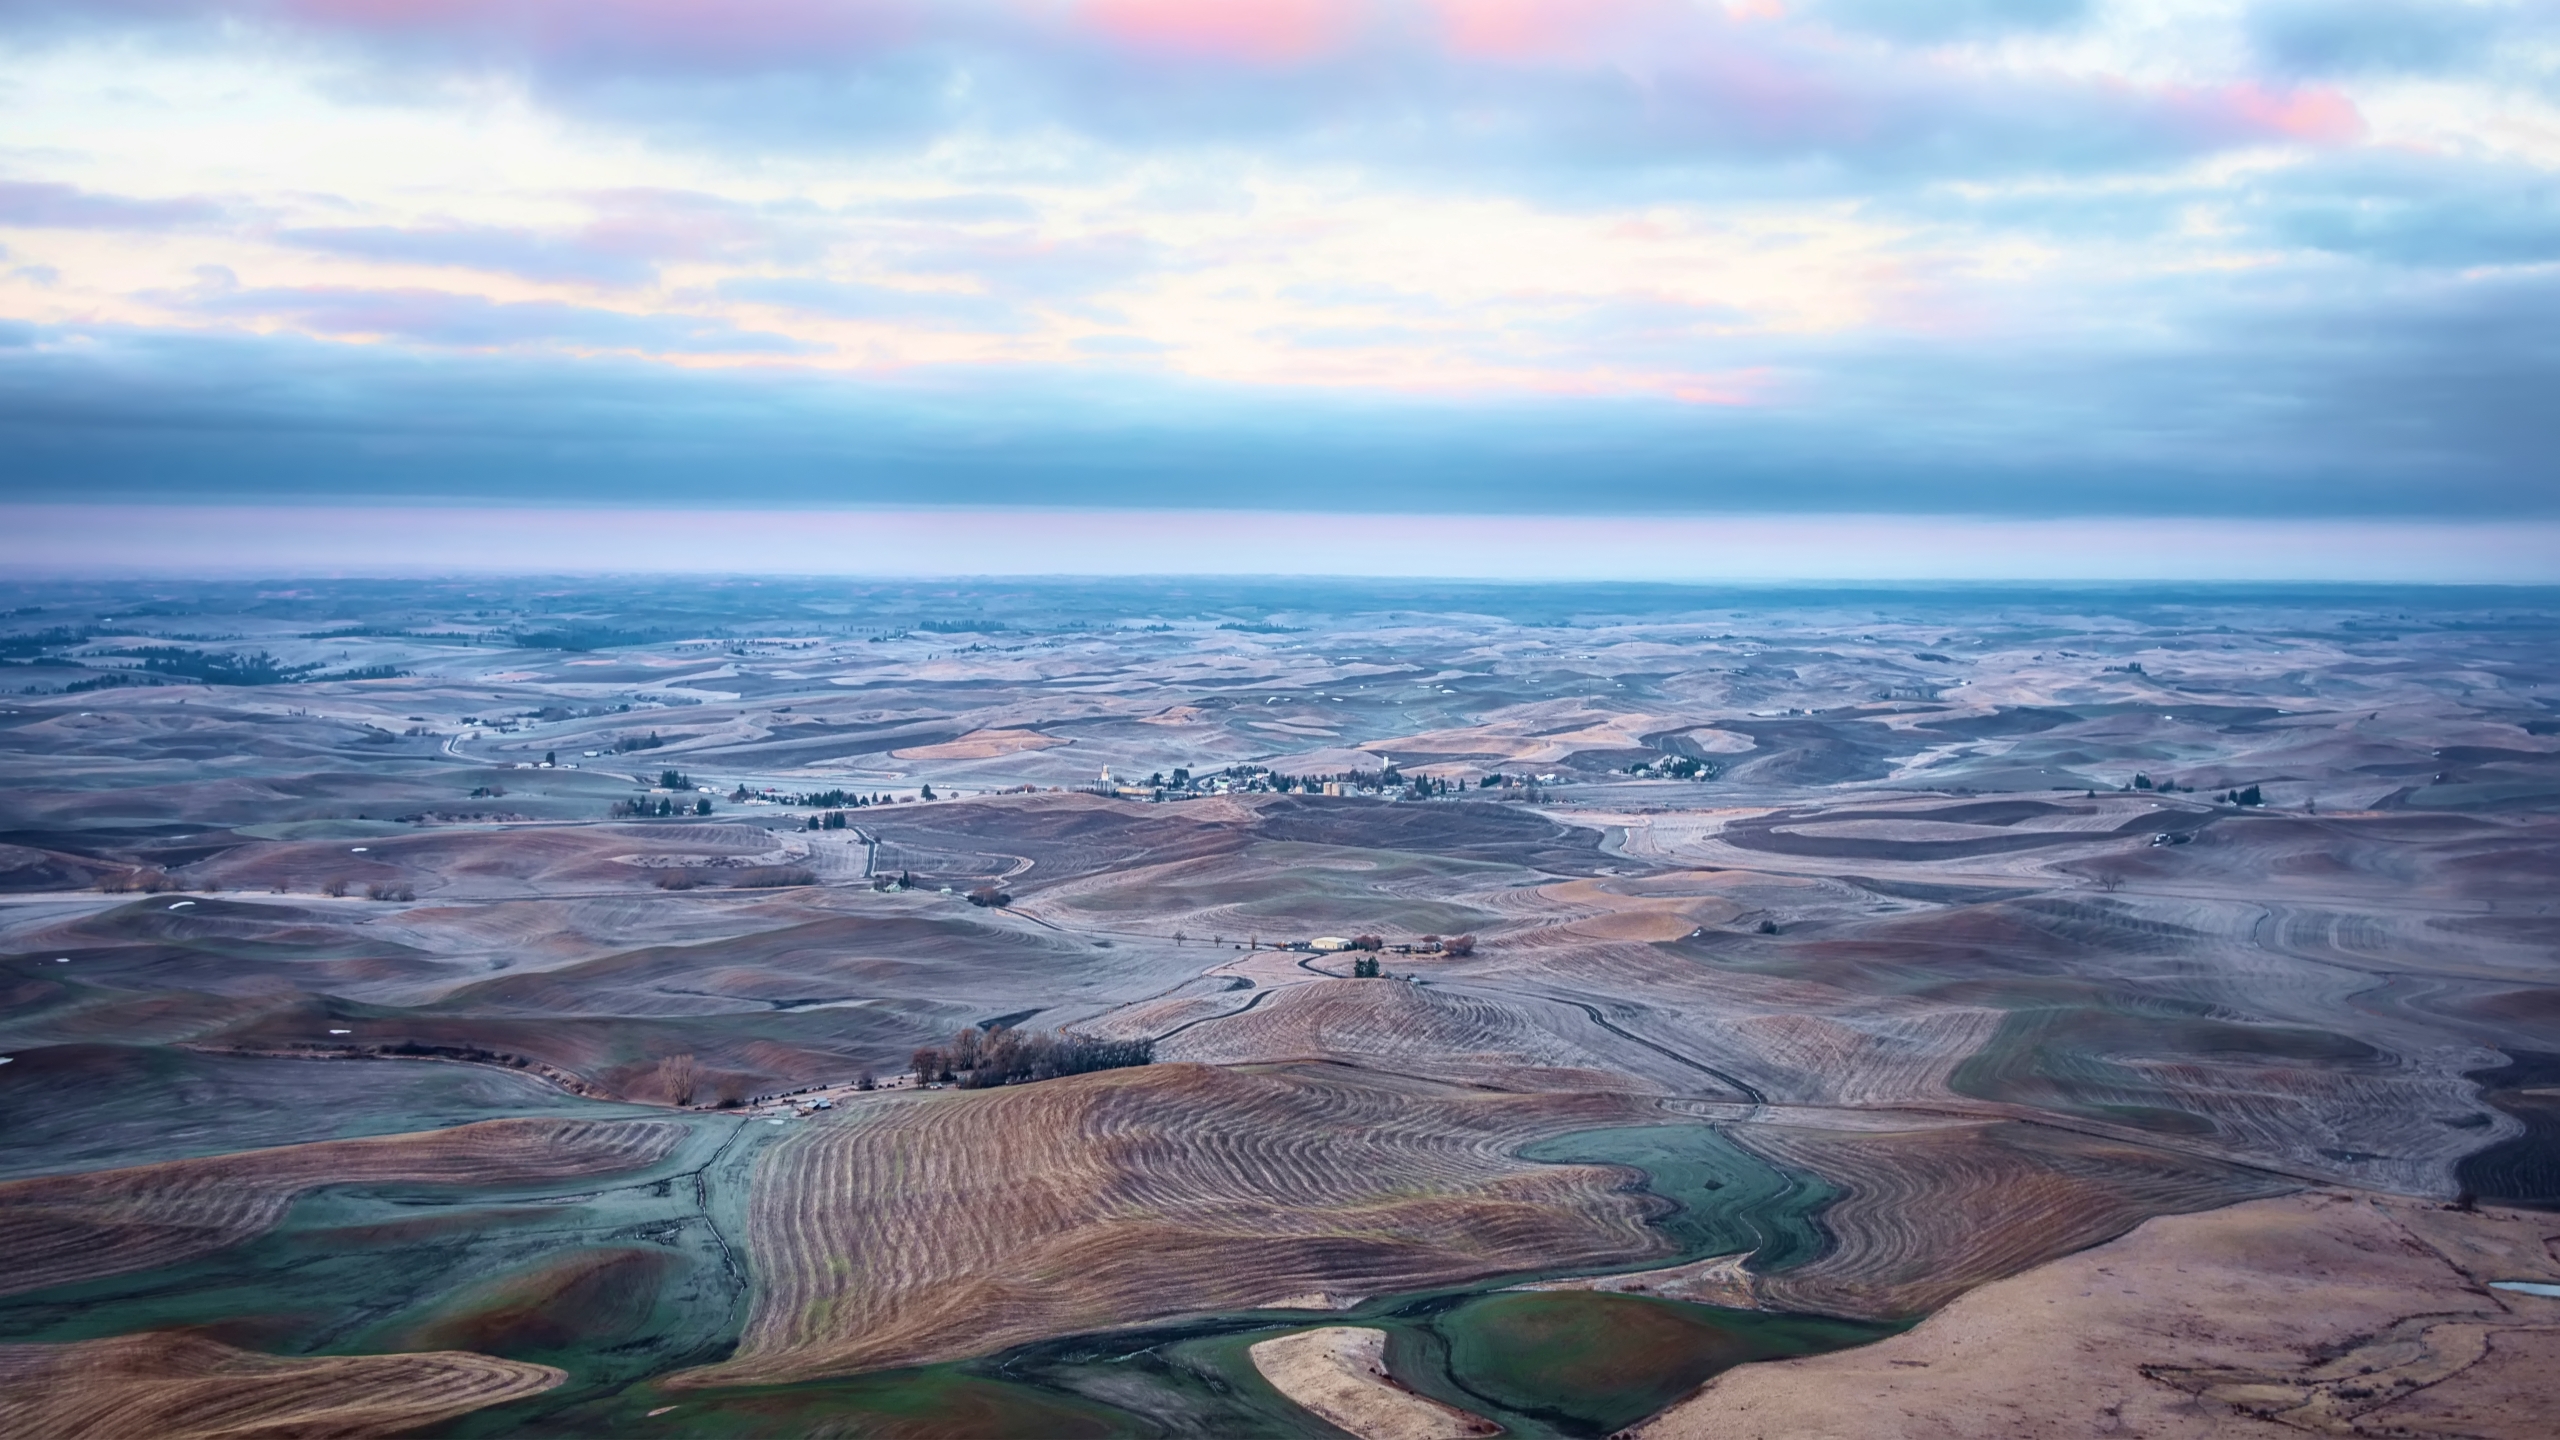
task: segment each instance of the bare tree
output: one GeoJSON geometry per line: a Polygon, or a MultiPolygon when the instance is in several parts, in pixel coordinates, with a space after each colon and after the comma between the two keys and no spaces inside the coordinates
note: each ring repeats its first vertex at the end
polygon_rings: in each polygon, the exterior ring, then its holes
{"type": "Polygon", "coordinates": [[[679,1106],[690,1106],[700,1081],[697,1060],[691,1053],[663,1057],[657,1072],[660,1087],[671,1102],[679,1106]]]}

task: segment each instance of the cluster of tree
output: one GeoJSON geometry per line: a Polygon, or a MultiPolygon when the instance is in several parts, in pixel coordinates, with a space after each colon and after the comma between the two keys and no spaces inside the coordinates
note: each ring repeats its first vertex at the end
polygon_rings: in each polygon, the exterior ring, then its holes
{"type": "Polygon", "coordinates": [[[857,792],[849,792],[839,789],[792,796],[786,803],[815,808],[855,808],[880,802],[881,797],[875,795],[867,797],[857,792]]]}
{"type": "Polygon", "coordinates": [[[1095,1039],[1063,1032],[1020,1031],[1001,1026],[962,1029],[947,1048],[918,1048],[910,1062],[918,1084],[955,1081],[963,1088],[983,1088],[1152,1063],[1154,1042],[1150,1039],[1116,1041],[1095,1039]]]}
{"type": "Polygon", "coordinates": [[[983,908],[1004,908],[1009,906],[1013,897],[992,884],[973,889],[967,897],[970,904],[983,908]]]}
{"type": "Polygon", "coordinates": [[[356,681],[398,678],[406,676],[409,672],[388,664],[353,667],[346,670],[311,676],[308,678],[319,681],[356,681]]]}
{"type": "Polygon", "coordinates": [[[170,646],[145,647],[127,652],[142,659],[142,668],[147,672],[194,680],[207,684],[248,686],[289,683],[305,678],[318,667],[310,665],[286,666],[266,652],[236,655],[170,646]]]}
{"type": "Polygon", "coordinates": [[[2242,789],[2226,792],[2215,797],[2219,800],[2236,805],[2253,807],[2262,806],[2264,802],[2260,787],[2256,783],[2242,789]]]}
{"type": "Polygon", "coordinates": [[[413,901],[415,897],[414,887],[406,883],[378,882],[366,886],[367,897],[377,901],[413,901]]]}
{"type": "Polygon", "coordinates": [[[688,806],[671,797],[659,797],[654,800],[644,797],[615,802],[610,811],[612,818],[626,818],[671,817],[683,812],[706,817],[713,812],[709,797],[699,797],[688,806]]]}
{"type": "Polygon", "coordinates": [[[93,631],[58,627],[42,631],[0,636],[0,657],[34,657],[51,650],[79,645],[92,638],[93,631]]]}
{"type": "Polygon", "coordinates": [[[686,790],[694,788],[690,779],[679,770],[668,769],[661,772],[657,788],[669,790],[686,790]]]}
{"type": "Polygon", "coordinates": [[[666,742],[653,730],[646,737],[624,736],[616,740],[612,747],[614,753],[621,754],[661,747],[666,742]]]}
{"type": "Polygon", "coordinates": [[[1355,788],[1374,790],[1401,789],[1405,784],[1405,778],[1391,762],[1380,771],[1355,770],[1326,775],[1294,776],[1271,773],[1269,782],[1273,789],[1286,793],[1295,790],[1316,793],[1325,783],[1338,783],[1355,788]]]}
{"type": "Polygon", "coordinates": [[[1648,762],[1639,762],[1628,767],[1628,773],[1639,777],[1689,779],[1713,779],[1719,773],[1718,766],[1687,755],[1665,755],[1648,762]]]}
{"type": "Polygon", "coordinates": [[[834,831],[848,828],[849,820],[846,812],[842,810],[830,810],[821,817],[811,817],[807,823],[807,829],[834,831]]]}
{"type": "Polygon", "coordinates": [[[1379,978],[1381,974],[1381,962],[1376,956],[1364,955],[1354,960],[1353,973],[1354,978],[1379,978]]]}
{"type": "Polygon", "coordinates": [[[545,630],[519,630],[511,637],[516,648],[587,652],[600,649],[645,644],[662,637],[656,632],[619,631],[603,627],[571,625],[545,630]]]}
{"type": "MultiPolygon", "coordinates": [[[[2132,782],[2131,789],[2165,794],[2177,792],[2182,788],[2171,780],[2161,780],[2156,782],[2145,773],[2137,773],[2132,782]]],[[[2184,787],[2187,793],[2192,793],[2192,786],[2184,787]]]]}

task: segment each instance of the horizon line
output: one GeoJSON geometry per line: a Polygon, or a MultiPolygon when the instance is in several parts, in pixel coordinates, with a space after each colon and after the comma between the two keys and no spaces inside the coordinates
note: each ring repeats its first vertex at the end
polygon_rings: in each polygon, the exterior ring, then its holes
{"type": "Polygon", "coordinates": [[[1677,585],[1828,586],[1870,584],[2137,584],[2527,586],[2560,584],[2560,520],[2162,516],[2010,516],[1875,512],[1580,515],[932,505],[767,508],[400,502],[308,504],[0,502],[0,565],[17,578],[377,579],[480,576],[744,576],[902,580],[1293,579],[1509,584],[1611,582],[1677,585]]]}

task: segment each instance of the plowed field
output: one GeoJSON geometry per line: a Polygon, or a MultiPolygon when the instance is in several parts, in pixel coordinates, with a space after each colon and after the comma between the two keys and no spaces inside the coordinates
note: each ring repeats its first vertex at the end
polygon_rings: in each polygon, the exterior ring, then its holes
{"type": "Polygon", "coordinates": [[[0,1184],[0,1251],[10,1262],[0,1277],[0,1294],[15,1294],[93,1278],[162,1266],[251,1238],[274,1225],[297,1194],[321,1185],[370,1183],[494,1187],[632,1169],[664,1157],[683,1136],[681,1125],[649,1121],[597,1122],[531,1118],[487,1121],[440,1131],[293,1146],[0,1184]]]}
{"type": "Polygon", "coordinates": [[[252,1437],[334,1440],[386,1435],[549,1389],[564,1377],[556,1369],[459,1351],[323,1358],[281,1358],[244,1351],[203,1338],[158,1331],[69,1345],[0,1345],[0,1429],[11,1435],[62,1440],[248,1440],[252,1437]]]}
{"type": "Polygon", "coordinates": [[[762,1289],[736,1359],[689,1375],[692,1384],[773,1383],[976,1354],[1021,1341],[1178,1314],[1257,1306],[1313,1291],[1376,1294],[1519,1269],[1632,1262],[1668,1248],[1644,1223],[1651,1202],[1625,1187],[1625,1172],[1603,1166],[1530,1164],[1508,1153],[1531,1138],[1630,1119],[1634,1107],[1610,1096],[1495,1096],[1314,1068],[1262,1072],[1165,1064],[1028,1086],[874,1104],[834,1122],[813,1124],[770,1152],[753,1190],[750,1239],[762,1289]]]}

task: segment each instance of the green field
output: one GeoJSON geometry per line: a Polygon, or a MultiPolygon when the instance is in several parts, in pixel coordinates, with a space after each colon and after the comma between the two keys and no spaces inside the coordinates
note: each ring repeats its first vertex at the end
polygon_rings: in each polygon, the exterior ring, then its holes
{"type": "Polygon", "coordinates": [[[1644,1188],[1673,1207],[1652,1221],[1678,1245],[1676,1257],[1652,1263],[1667,1266],[1722,1254],[1750,1253],[1749,1269],[1764,1273],[1811,1259],[1825,1243],[1813,1217],[1835,1194],[1819,1177],[1786,1172],[1739,1148],[1712,1126],[1696,1123],[1603,1129],[1547,1140],[1522,1148],[1522,1157],[1552,1163],[1608,1163],[1644,1171],[1644,1188]]]}
{"type": "Polygon", "coordinates": [[[1866,1343],[1891,1331],[1877,1325],[1820,1317],[1768,1314],[1619,1294],[1567,1291],[1496,1294],[1476,1297],[1390,1336],[1389,1369],[1416,1388],[1505,1421],[1517,1433],[1532,1419],[1566,1435],[1602,1435],[1634,1423],[1672,1403],[1713,1376],[1742,1363],[1814,1353],[1866,1343]]]}

